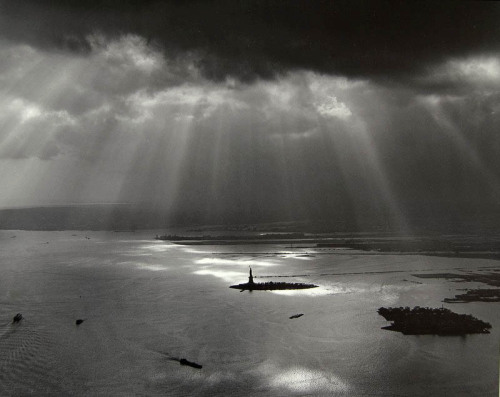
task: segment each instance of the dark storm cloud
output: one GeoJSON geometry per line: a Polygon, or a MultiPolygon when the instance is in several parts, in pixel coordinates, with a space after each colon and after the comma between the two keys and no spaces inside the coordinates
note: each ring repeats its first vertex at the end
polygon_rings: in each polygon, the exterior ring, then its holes
{"type": "Polygon", "coordinates": [[[306,69],[331,74],[392,80],[404,79],[452,57],[464,57],[497,52],[500,48],[500,4],[495,2],[403,1],[224,1],[70,1],[19,1],[1,1],[0,33],[13,40],[28,42],[37,46],[84,53],[91,48],[87,37],[96,32],[112,37],[128,33],[141,35],[164,50],[169,56],[193,52],[200,55],[199,66],[206,77],[217,80],[232,76],[246,81],[258,77],[269,78],[279,73],[297,69],[306,69]]]}
{"type": "Polygon", "coordinates": [[[184,221],[207,222],[278,219],[369,218],[373,214],[382,218],[431,212],[453,214],[463,208],[474,210],[498,208],[500,189],[499,159],[500,91],[499,7],[497,3],[459,2],[232,2],[88,1],[0,1],[0,163],[0,185],[9,186],[0,197],[1,203],[78,202],[104,201],[146,203],[184,221]]]}

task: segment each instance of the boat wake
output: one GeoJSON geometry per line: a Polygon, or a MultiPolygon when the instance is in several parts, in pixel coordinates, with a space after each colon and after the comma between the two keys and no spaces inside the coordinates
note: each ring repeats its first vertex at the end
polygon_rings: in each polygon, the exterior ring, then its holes
{"type": "Polygon", "coordinates": [[[0,326],[0,395],[23,395],[58,390],[58,379],[49,375],[54,365],[50,352],[51,348],[48,338],[27,322],[24,321],[19,323],[10,323],[0,326]]]}

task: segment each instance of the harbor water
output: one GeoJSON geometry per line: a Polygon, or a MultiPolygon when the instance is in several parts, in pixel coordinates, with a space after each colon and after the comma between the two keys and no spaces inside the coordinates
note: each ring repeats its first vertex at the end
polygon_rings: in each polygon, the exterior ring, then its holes
{"type": "Polygon", "coordinates": [[[444,298],[452,298],[463,289],[486,285],[475,283],[459,283],[450,279],[418,278],[414,274],[465,272],[492,272],[500,270],[500,262],[492,260],[362,252],[352,250],[285,245],[225,245],[185,246],[154,240],[155,231],[129,233],[68,231],[60,232],[0,231],[0,395],[58,395],[279,396],[498,396],[499,367],[500,303],[483,302],[443,304],[454,312],[471,314],[493,325],[491,333],[465,336],[408,336],[380,328],[389,324],[376,312],[379,307],[409,306],[442,307],[444,298]],[[279,281],[314,283],[318,288],[288,291],[240,291],[227,287],[247,281],[250,265],[256,282],[279,281]],[[201,364],[202,369],[179,365],[180,358],[201,364]],[[22,312],[23,320],[13,325],[12,317],[22,312]],[[295,313],[304,315],[290,320],[295,313]]]}

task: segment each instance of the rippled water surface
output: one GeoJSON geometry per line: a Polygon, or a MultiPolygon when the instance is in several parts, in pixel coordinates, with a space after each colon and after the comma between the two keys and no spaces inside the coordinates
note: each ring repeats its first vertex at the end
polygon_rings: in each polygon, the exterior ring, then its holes
{"type": "Polygon", "coordinates": [[[472,314],[494,326],[491,334],[462,337],[408,336],[380,329],[388,323],[375,311],[381,306],[441,306],[444,298],[476,285],[439,279],[418,279],[411,274],[472,270],[486,272],[500,269],[499,261],[400,255],[374,255],[352,251],[291,247],[282,245],[210,246],[182,246],[151,240],[156,232],[141,233],[0,231],[0,395],[165,395],[176,396],[229,395],[462,396],[498,396],[500,303],[448,304],[453,311],[472,314]],[[286,281],[316,283],[320,288],[298,291],[265,291],[241,292],[227,287],[246,280],[249,264],[258,281],[286,281]],[[171,358],[184,358],[204,365],[201,370],[181,365],[171,358]],[[12,324],[12,317],[20,311],[25,318],[18,324],[12,324]],[[290,315],[304,313],[302,317],[290,320],[290,315]],[[74,325],[78,318],[86,320],[79,326],[74,325]]]}

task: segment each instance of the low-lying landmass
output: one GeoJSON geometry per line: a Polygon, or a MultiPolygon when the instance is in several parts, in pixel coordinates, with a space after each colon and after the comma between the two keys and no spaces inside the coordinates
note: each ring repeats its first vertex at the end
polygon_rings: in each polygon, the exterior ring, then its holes
{"type": "Polygon", "coordinates": [[[488,272],[483,273],[468,273],[464,274],[454,273],[443,273],[421,274],[413,274],[413,276],[420,278],[436,278],[451,279],[460,281],[465,282],[480,282],[491,286],[500,287],[500,273],[488,272]]]}
{"type": "Polygon", "coordinates": [[[263,233],[260,234],[219,235],[188,236],[178,235],[156,235],[154,239],[159,240],[168,241],[182,245],[238,245],[261,244],[297,243],[311,244],[313,245],[325,238],[303,233],[263,233]]]}
{"type": "Polygon", "coordinates": [[[392,325],[381,328],[383,329],[401,332],[406,335],[424,335],[428,334],[441,335],[463,335],[467,334],[488,333],[491,328],[491,324],[478,319],[470,315],[458,314],[444,308],[432,309],[434,308],[422,308],[418,306],[411,309],[409,307],[389,308],[380,307],[377,312],[388,321],[392,321],[392,325]]]}
{"type": "Polygon", "coordinates": [[[236,240],[254,240],[287,239],[302,239],[307,236],[303,233],[263,233],[265,234],[251,235],[218,235],[214,236],[210,235],[196,236],[168,235],[156,235],[155,240],[179,241],[213,241],[236,240]]]}
{"type": "Polygon", "coordinates": [[[317,248],[345,248],[363,251],[374,251],[380,253],[396,253],[413,254],[431,256],[491,259],[500,259],[500,244],[497,240],[490,241],[462,238],[450,239],[435,237],[395,237],[377,238],[367,237],[356,239],[347,239],[344,241],[322,241],[317,243],[317,248]]]}
{"type": "Polygon", "coordinates": [[[450,303],[457,303],[480,302],[500,302],[500,289],[473,289],[468,291],[464,294],[455,295],[455,298],[445,298],[443,302],[450,303]]]}
{"type": "Polygon", "coordinates": [[[386,234],[357,235],[353,234],[292,232],[288,233],[255,233],[246,231],[246,233],[239,233],[220,235],[156,235],[155,239],[167,241],[183,245],[223,245],[246,244],[306,244],[317,249],[345,249],[369,252],[369,253],[386,254],[396,253],[401,254],[469,258],[500,259],[500,242],[494,239],[481,239],[471,236],[461,236],[450,238],[439,236],[401,236],[386,234]]]}

